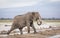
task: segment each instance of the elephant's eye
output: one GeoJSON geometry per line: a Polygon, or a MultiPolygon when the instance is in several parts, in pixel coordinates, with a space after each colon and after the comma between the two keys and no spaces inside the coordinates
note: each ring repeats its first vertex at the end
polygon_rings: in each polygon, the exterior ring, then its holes
{"type": "Polygon", "coordinates": [[[36,18],[37,21],[39,18],[36,18]]]}

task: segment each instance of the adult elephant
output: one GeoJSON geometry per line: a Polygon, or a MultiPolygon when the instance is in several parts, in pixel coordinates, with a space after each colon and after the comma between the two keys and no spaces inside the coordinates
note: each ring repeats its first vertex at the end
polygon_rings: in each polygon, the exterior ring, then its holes
{"type": "Polygon", "coordinates": [[[28,29],[28,33],[30,33],[30,27],[32,27],[34,31],[35,34],[36,32],[36,30],[33,24],[33,21],[37,21],[37,24],[40,25],[42,24],[41,17],[38,12],[29,12],[23,15],[18,15],[14,17],[11,29],[9,30],[7,34],[8,34],[13,30],[17,28],[20,30],[21,34],[23,34],[22,30],[26,25],[28,29]]]}

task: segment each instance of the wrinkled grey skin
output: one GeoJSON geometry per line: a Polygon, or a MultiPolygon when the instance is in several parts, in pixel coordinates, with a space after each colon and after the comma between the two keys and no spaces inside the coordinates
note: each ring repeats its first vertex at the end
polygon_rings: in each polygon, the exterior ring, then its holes
{"type": "Polygon", "coordinates": [[[10,30],[9,30],[7,34],[8,34],[12,31],[17,28],[20,30],[21,34],[23,34],[22,30],[26,25],[28,29],[28,33],[30,33],[30,27],[32,27],[34,31],[35,34],[36,32],[36,30],[33,24],[33,20],[38,22],[37,23],[38,25],[41,25],[42,24],[41,17],[38,12],[29,12],[23,15],[18,15],[14,17],[12,26],[10,30]],[[38,23],[39,20],[39,24],[38,23]]]}

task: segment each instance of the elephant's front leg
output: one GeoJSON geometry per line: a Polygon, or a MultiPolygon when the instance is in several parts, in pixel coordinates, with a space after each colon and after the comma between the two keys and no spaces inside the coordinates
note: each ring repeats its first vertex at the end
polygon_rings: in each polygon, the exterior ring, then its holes
{"type": "Polygon", "coordinates": [[[21,33],[22,35],[23,33],[22,28],[19,28],[19,29],[21,33]]]}
{"type": "Polygon", "coordinates": [[[35,34],[36,33],[37,33],[35,28],[33,24],[33,22],[31,22],[30,25],[33,29],[35,34]]]}

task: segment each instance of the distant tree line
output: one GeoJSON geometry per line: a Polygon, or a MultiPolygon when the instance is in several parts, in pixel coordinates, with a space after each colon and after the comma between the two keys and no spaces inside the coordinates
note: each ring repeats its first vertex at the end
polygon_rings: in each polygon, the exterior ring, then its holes
{"type": "Polygon", "coordinates": [[[14,18],[0,18],[0,20],[12,20],[14,18]]]}
{"type": "MultiPolygon", "coordinates": [[[[42,18],[42,20],[60,20],[60,18],[42,18]]],[[[14,18],[0,18],[0,20],[12,20],[14,18]]]]}
{"type": "Polygon", "coordinates": [[[60,18],[42,18],[42,20],[60,20],[60,18]]]}

